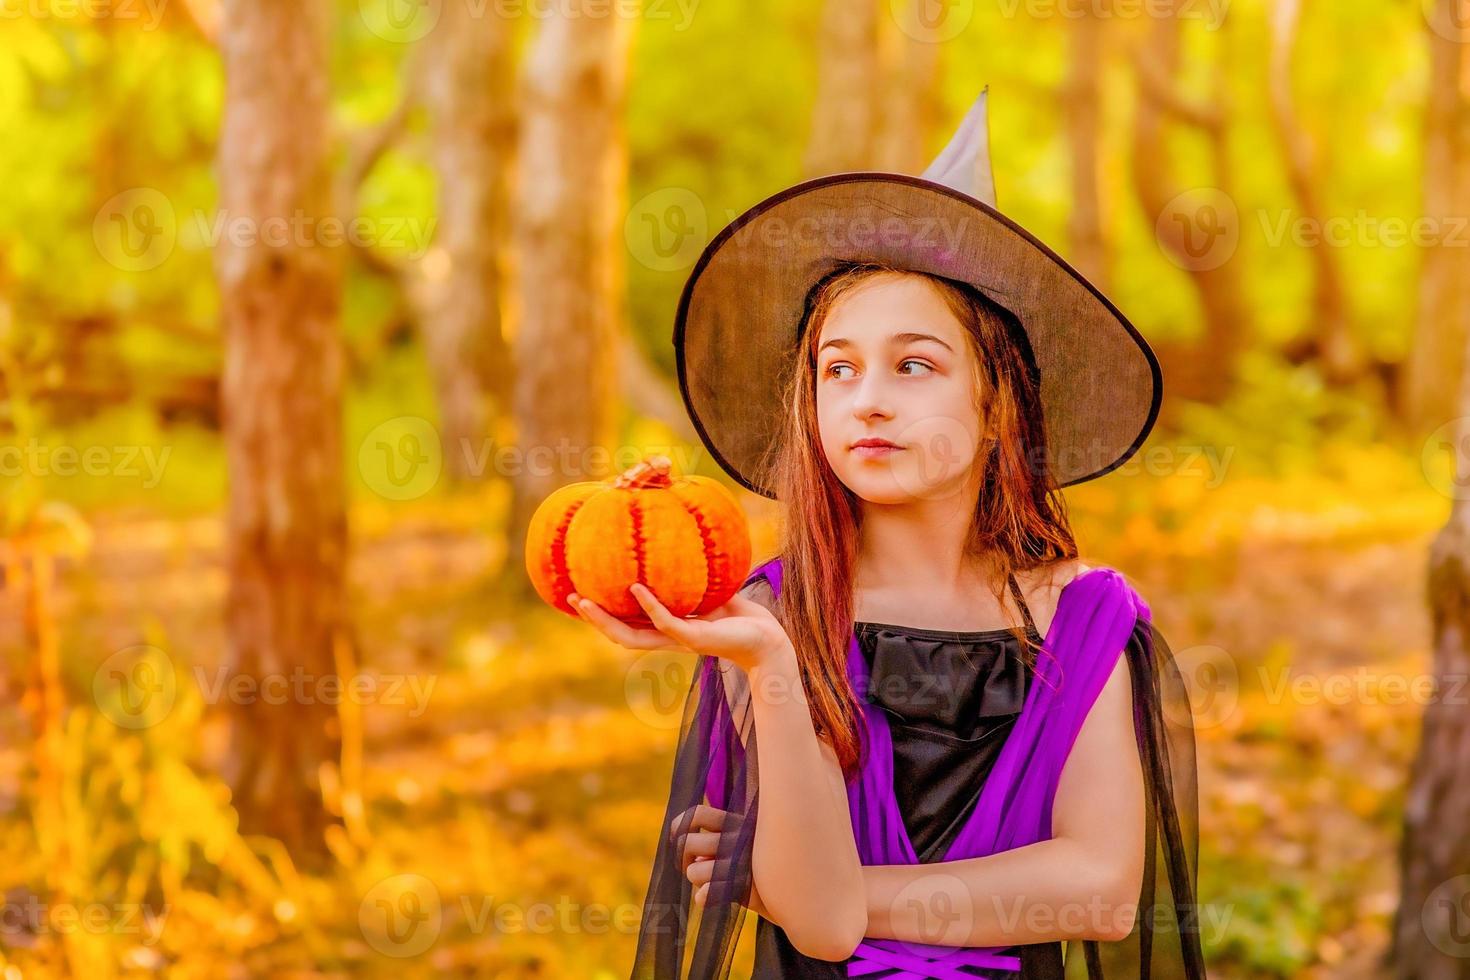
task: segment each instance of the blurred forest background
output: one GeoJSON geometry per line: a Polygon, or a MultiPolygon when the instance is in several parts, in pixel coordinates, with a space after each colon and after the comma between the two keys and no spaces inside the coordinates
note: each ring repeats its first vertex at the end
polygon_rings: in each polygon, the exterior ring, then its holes
{"type": "MultiPolygon", "coordinates": [[[[1165,365],[1165,414],[1143,451],[1119,471],[1067,492],[1086,560],[1123,570],[1149,600],[1198,697],[1205,950],[1216,977],[1470,976],[1470,713],[1466,675],[1464,352],[1470,305],[1470,8],[1464,0],[164,0],[0,0],[0,973],[0,977],[626,976],[663,806],[689,656],[635,657],[543,605],[526,589],[519,551],[529,510],[561,483],[611,476],[645,451],[668,451],[683,471],[720,475],[693,434],[674,381],[670,330],[680,289],[705,243],[748,206],[806,176],[855,169],[921,170],[987,83],[998,204],[1093,279],[1153,344],[1165,365]]],[[[742,491],[763,557],[778,538],[773,508],[742,491]]]]}

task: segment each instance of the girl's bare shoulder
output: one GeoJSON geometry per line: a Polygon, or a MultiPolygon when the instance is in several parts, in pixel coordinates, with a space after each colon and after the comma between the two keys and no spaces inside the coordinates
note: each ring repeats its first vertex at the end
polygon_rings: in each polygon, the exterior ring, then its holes
{"type": "Polygon", "coordinates": [[[1062,559],[1016,573],[1017,582],[1041,634],[1045,634],[1055,613],[1062,589],[1074,578],[1097,567],[1083,563],[1080,559],[1062,559]]]}

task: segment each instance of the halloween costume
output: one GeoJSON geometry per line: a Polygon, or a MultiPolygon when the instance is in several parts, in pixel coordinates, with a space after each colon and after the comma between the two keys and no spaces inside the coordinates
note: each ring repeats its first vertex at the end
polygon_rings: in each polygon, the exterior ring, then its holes
{"type": "MultiPolygon", "coordinates": [[[[965,980],[976,977],[1203,978],[1195,898],[1197,831],[1193,741],[1187,693],[1148,606],[1119,572],[1092,567],[1065,585],[1045,638],[1039,636],[1014,578],[1010,589],[1040,650],[1029,664],[1009,631],[955,632],[895,624],[855,623],[846,671],[863,711],[861,767],[848,785],[849,814],[863,865],[935,863],[989,855],[1051,838],[1052,805],[1061,772],[1082,723],[1120,657],[1127,657],[1133,687],[1134,725],[1146,792],[1145,870],[1137,925],[1126,940],[975,949],[866,938],[847,961],[835,964],[801,955],[776,923],[757,922],[755,977],[965,980]],[[941,690],[943,697],[909,698],[919,677],[941,690]]],[[[1041,379],[1050,472],[1061,486],[1094,477],[1121,465],[1142,443],[1157,416],[1162,381],[1154,354],[1121,314],[1061,259],[992,208],[983,92],[958,132],[922,178],[876,173],[845,174],[809,181],[757,205],[712,242],[686,285],[675,334],[682,392],[701,437],[728,473],[752,490],[770,496],[764,452],[779,430],[781,374],[794,368],[809,289],[840,262],[874,259],[964,280],[1019,315],[1026,336],[1019,339],[1041,379]],[[889,240],[865,245],[840,235],[813,246],[767,247],[771,220],[791,229],[815,214],[841,224],[858,215],[896,218],[889,240]],[[963,235],[931,245],[915,231],[935,214],[963,225],[963,235]]],[[[632,977],[638,980],[727,978],[753,882],[751,863],[759,799],[755,729],[743,671],[716,658],[701,655],[686,704],[664,820],[646,898],[632,977]],[[705,905],[697,908],[679,859],[691,809],[702,802],[726,812],[705,905]]],[[[778,556],[755,567],[741,593],[779,613],[783,563],[778,556]]]]}
{"type": "MultiPolygon", "coordinates": [[[[1187,692],[1147,605],[1118,572],[1104,567],[1084,572],[1064,587],[1034,671],[1020,665],[1008,630],[968,634],[871,623],[857,623],[849,651],[848,676],[864,703],[866,757],[859,780],[849,786],[849,806],[863,864],[927,863],[981,856],[1050,838],[1051,800],[1075,734],[1120,655],[1128,658],[1133,687],[1135,728],[1146,788],[1146,866],[1137,924],[1128,939],[1111,943],[1083,942],[1067,952],[1064,970],[1060,942],[979,951],[888,940],[866,940],[847,964],[803,957],[773,922],[758,920],[755,978],[873,978],[1064,977],[1204,977],[1195,894],[1197,826],[1193,747],[1187,692]],[[975,695],[965,678],[985,677],[973,714],[936,699],[894,697],[906,685],[884,683],[918,676],[940,688],[975,695]],[[1004,740],[986,751],[944,742],[967,730],[970,738],[1004,740]]],[[[670,796],[645,906],[634,978],[726,978],[753,879],[750,865],[757,809],[756,738],[749,701],[738,668],[703,656],[684,713],[670,796]],[[733,816],[722,833],[711,888],[702,911],[692,905],[692,887],[681,871],[676,820],[692,806],[705,801],[733,816]]],[[[757,601],[779,602],[781,562],[775,558],[755,569],[741,593],[757,601]]]]}

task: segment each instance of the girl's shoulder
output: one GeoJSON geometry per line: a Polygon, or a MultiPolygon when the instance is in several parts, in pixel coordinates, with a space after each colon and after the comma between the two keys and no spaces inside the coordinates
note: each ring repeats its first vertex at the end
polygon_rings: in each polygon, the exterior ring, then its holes
{"type": "Polygon", "coordinates": [[[1062,591],[1071,580],[1092,568],[1077,559],[1063,559],[1015,572],[1016,581],[1021,590],[1025,602],[1040,633],[1045,637],[1055,613],[1062,591]]]}
{"type": "MultiPolygon", "coordinates": [[[[1150,614],[1147,604],[1124,574],[1111,566],[1085,562],[1078,558],[1061,559],[1015,572],[1017,582],[1039,631],[1044,635],[1055,612],[1063,590],[1075,579],[1093,572],[1102,580],[1108,591],[1120,600],[1133,601],[1143,617],[1148,618],[1150,614]]],[[[742,595],[773,608],[782,582],[782,563],[777,555],[758,564],[750,572],[740,591],[742,595]]]]}
{"type": "Polygon", "coordinates": [[[1062,559],[1016,573],[1016,579],[1034,619],[1043,635],[1054,616],[1063,591],[1072,581],[1084,575],[1094,574],[1109,593],[1120,601],[1132,602],[1139,607],[1141,614],[1147,616],[1147,606],[1125,574],[1117,569],[1104,564],[1086,563],[1079,559],[1062,559]]]}

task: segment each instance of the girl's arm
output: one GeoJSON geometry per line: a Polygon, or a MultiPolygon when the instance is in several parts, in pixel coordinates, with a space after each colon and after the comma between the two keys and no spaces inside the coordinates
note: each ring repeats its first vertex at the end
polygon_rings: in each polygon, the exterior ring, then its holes
{"type": "Polygon", "coordinates": [[[930,864],[863,867],[867,903],[868,937],[957,946],[1000,946],[1068,939],[1119,940],[1131,932],[1141,888],[1144,859],[1144,783],[1134,730],[1129,666],[1123,655],[1085,720],[1062,771],[1053,809],[1053,839],[983,857],[930,864]]]}
{"type": "Polygon", "coordinates": [[[806,956],[835,962],[848,958],[869,929],[863,872],[851,823],[845,784],[834,750],[816,736],[800,677],[795,651],[788,640],[747,671],[756,738],[760,802],[754,841],[753,872],[756,892],[769,917],[783,928],[794,946],[806,956]]]}
{"type": "MultiPolygon", "coordinates": [[[[568,596],[574,610],[616,642],[633,649],[660,649],[675,645],[732,662],[745,671],[753,728],[756,732],[759,805],[752,855],[752,877],[762,906],[804,956],[835,961],[849,957],[868,928],[862,871],[848,808],[845,783],[833,749],[817,739],[791,639],[768,608],[739,594],[703,619],[675,617],[648,588],[638,583],[629,588],[655,629],[634,629],[583,597],[568,596]]],[[[690,851],[710,853],[708,834],[717,837],[717,812],[703,805],[690,814],[690,851]]],[[[707,879],[712,869],[685,865],[690,879],[707,879]]]]}

